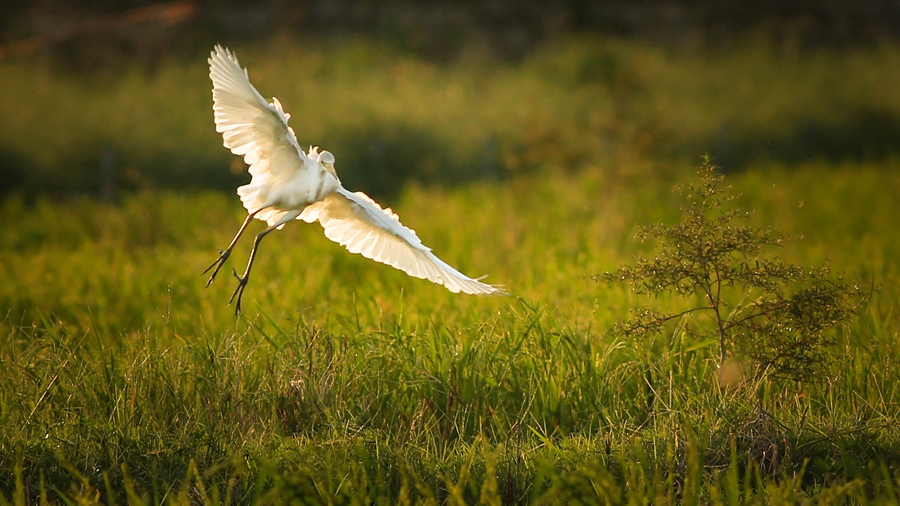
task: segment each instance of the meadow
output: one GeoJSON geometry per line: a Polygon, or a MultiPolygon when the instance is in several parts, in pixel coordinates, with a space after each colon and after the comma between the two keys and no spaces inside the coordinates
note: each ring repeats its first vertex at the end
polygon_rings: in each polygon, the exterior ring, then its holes
{"type": "MultiPolygon", "coordinates": [[[[507,287],[512,296],[481,298],[461,296],[351,254],[324,238],[318,225],[294,224],[264,240],[239,318],[227,304],[234,280],[223,275],[206,290],[201,275],[246,216],[235,194],[201,188],[226,186],[240,180],[213,129],[203,64],[172,64],[148,79],[139,69],[108,77],[102,92],[88,81],[17,62],[3,62],[5,96],[35,98],[4,101],[2,111],[19,119],[17,130],[4,123],[2,149],[29,169],[13,168],[19,185],[0,202],[0,363],[0,503],[132,503],[490,504],[805,503],[896,504],[900,499],[900,341],[897,317],[900,241],[894,232],[900,209],[900,171],[888,141],[900,103],[891,89],[898,49],[800,55],[753,46],[701,59],[614,41],[581,41],[547,48],[521,64],[494,65],[474,55],[453,67],[353,44],[337,49],[288,47],[281,60],[264,56],[271,46],[238,53],[265,95],[276,94],[294,114],[294,128],[334,151],[346,186],[378,194],[440,257],[466,273],[507,287]],[[676,325],[661,335],[624,339],[609,330],[641,303],[663,308],[685,304],[672,296],[646,300],[622,286],[596,284],[592,276],[654,253],[653,244],[635,240],[638,226],[677,222],[682,200],[671,187],[695,180],[701,154],[718,151],[751,225],[804,236],[766,253],[812,268],[826,262],[846,279],[881,285],[855,320],[837,329],[822,373],[805,383],[751,373],[735,386],[717,382],[718,349],[676,325]],[[123,164],[115,200],[96,199],[96,163],[73,153],[113,143],[123,164]],[[303,59],[316,77],[309,82],[292,79],[301,69],[283,62],[303,59]],[[299,127],[299,111],[324,103],[325,113],[299,127]]],[[[250,246],[242,242],[229,264],[242,267],[250,246]]]]}

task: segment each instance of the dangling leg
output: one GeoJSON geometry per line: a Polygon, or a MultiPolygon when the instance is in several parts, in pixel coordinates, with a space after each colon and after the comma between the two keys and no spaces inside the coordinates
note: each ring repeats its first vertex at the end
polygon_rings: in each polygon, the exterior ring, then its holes
{"type": "Polygon", "coordinates": [[[235,245],[249,224],[255,216],[261,209],[249,214],[228,247],[224,251],[220,250],[220,254],[216,261],[205,270],[201,275],[205,274],[215,267],[215,269],[205,286],[207,287],[212,283],[220,269],[229,257],[235,245]]]}
{"type": "Polygon", "coordinates": [[[277,228],[281,224],[279,223],[269,227],[257,235],[254,241],[253,247],[251,251],[248,263],[243,276],[239,276],[233,267],[233,275],[238,281],[238,285],[229,300],[229,305],[236,300],[235,311],[235,315],[239,314],[241,310],[241,298],[249,278],[250,273],[258,248],[260,242],[266,235],[277,228]]]}

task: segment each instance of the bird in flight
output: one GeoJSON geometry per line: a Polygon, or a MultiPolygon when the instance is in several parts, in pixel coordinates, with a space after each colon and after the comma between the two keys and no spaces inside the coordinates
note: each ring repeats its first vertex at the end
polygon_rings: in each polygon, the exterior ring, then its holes
{"type": "Polygon", "coordinates": [[[483,295],[504,293],[502,289],[466,276],[438,258],[420,240],[413,230],[401,224],[397,215],[389,208],[384,208],[362,192],[350,192],[343,187],[335,171],[335,158],[331,153],[312,146],[305,154],[288,122],[290,116],[275,97],[268,103],[249,81],[248,75],[230,50],[217,45],[208,60],[213,88],[213,106],[216,130],[223,135],[224,144],[233,154],[242,156],[252,177],[250,183],[239,187],[237,193],[249,214],[228,246],[204,272],[213,271],[205,286],[211,284],[252,219],[264,220],[269,226],[256,236],[245,271],[241,277],[232,269],[238,284],[229,301],[235,303],[235,315],[241,312],[241,301],[261,240],[268,234],[295,219],[311,223],[319,221],[327,238],[342,245],[351,252],[394,267],[411,275],[442,285],[452,292],[483,295]]]}

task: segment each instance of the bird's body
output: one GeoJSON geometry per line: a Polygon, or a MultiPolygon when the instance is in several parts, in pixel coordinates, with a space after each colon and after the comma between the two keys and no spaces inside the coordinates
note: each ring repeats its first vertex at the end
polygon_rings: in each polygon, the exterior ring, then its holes
{"type": "Polygon", "coordinates": [[[213,91],[216,130],[222,133],[225,147],[244,158],[252,178],[250,183],[238,188],[238,194],[249,214],[229,246],[206,271],[214,269],[207,285],[212,282],[251,220],[255,218],[267,222],[268,228],[257,235],[244,276],[234,274],[239,283],[232,297],[236,302],[236,312],[240,312],[240,303],[261,238],[295,219],[320,222],[328,238],[346,247],[349,251],[392,266],[413,276],[441,284],[454,293],[485,294],[503,293],[499,288],[467,277],[439,259],[419,240],[414,231],[404,226],[389,208],[384,209],[362,192],[351,193],[342,186],[334,168],[334,156],[330,153],[311,146],[308,152],[302,151],[293,130],[288,126],[289,117],[277,99],[267,102],[250,83],[248,76],[232,53],[217,45],[209,60],[213,91]]]}
{"type": "Polygon", "coordinates": [[[286,161],[285,163],[297,163],[295,167],[275,175],[270,173],[255,176],[250,184],[239,187],[238,193],[246,209],[250,211],[263,209],[258,218],[272,225],[293,211],[301,211],[311,204],[321,201],[328,195],[338,190],[341,186],[336,174],[326,169],[317,159],[319,155],[313,148],[305,159],[286,161]]]}

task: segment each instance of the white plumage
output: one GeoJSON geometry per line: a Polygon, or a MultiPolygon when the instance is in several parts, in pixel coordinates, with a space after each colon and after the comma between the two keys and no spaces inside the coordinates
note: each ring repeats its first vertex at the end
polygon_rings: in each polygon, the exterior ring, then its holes
{"type": "Polygon", "coordinates": [[[249,214],[229,246],[205,272],[214,269],[207,286],[213,281],[239,238],[253,218],[267,222],[269,227],[257,236],[244,275],[233,272],[239,283],[231,299],[236,301],[236,313],[240,311],[241,299],[261,238],[295,218],[311,223],[319,221],[329,239],[345,247],[349,251],[402,270],[412,276],[443,285],[452,292],[484,295],[504,293],[500,288],[469,278],[435,256],[420,240],[413,230],[401,224],[397,215],[388,208],[384,209],[362,192],[352,193],[342,187],[334,168],[334,156],[313,146],[304,154],[288,121],[290,116],[275,97],[269,104],[251,84],[247,73],[229,50],[217,45],[209,60],[213,92],[216,131],[223,135],[223,145],[244,158],[252,178],[249,184],[239,187],[237,192],[249,214]]]}

